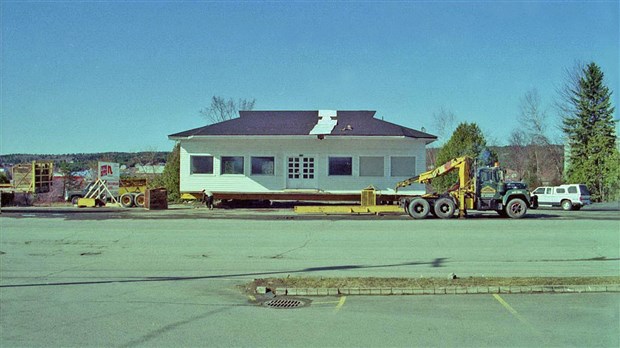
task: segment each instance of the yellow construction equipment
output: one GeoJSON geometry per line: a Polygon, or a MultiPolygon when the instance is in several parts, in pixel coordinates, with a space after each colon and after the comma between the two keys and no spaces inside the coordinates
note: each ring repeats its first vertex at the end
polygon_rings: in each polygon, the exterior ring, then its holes
{"type": "Polygon", "coordinates": [[[17,194],[25,196],[27,204],[32,204],[35,195],[41,193],[45,193],[50,191],[53,183],[53,162],[49,161],[33,161],[29,163],[21,163],[16,165],[11,168],[11,175],[12,179],[10,183],[4,184],[0,184],[0,208],[3,201],[9,202],[13,200],[17,194]],[[2,198],[4,193],[6,199],[2,198]]]}
{"type": "Polygon", "coordinates": [[[53,180],[53,162],[49,161],[33,161],[30,163],[23,163],[15,165],[11,169],[11,177],[13,178],[10,184],[1,184],[0,189],[7,191],[29,193],[42,193],[50,191],[53,180]]]}

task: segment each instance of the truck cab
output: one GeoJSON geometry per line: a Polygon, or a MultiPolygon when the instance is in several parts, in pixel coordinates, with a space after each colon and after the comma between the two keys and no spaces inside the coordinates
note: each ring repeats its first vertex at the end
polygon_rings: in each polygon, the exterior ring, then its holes
{"type": "Polygon", "coordinates": [[[515,199],[519,199],[526,203],[529,208],[538,208],[537,197],[530,195],[526,185],[507,185],[504,180],[504,171],[498,166],[492,167],[481,167],[476,174],[476,195],[478,199],[475,206],[475,210],[495,210],[501,215],[506,215],[506,210],[511,208],[507,206],[515,199]]]}

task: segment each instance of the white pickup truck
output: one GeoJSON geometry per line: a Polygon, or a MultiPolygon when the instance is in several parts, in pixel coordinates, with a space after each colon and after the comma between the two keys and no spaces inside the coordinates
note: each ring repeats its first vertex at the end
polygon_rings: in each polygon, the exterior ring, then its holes
{"type": "Polygon", "coordinates": [[[581,184],[568,184],[552,187],[538,187],[531,193],[538,197],[538,202],[539,206],[558,206],[565,210],[579,210],[585,205],[591,204],[590,193],[585,185],[581,184]]]}

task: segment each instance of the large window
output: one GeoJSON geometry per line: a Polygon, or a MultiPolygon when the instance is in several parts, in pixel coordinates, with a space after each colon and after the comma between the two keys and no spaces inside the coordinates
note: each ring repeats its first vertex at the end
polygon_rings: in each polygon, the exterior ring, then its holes
{"type": "Polygon", "coordinates": [[[340,175],[344,176],[348,176],[352,175],[352,157],[329,157],[329,176],[336,176],[340,175]]]}
{"type": "Polygon", "coordinates": [[[221,174],[244,174],[244,157],[240,156],[222,156],[221,159],[221,174]]]}
{"type": "Polygon", "coordinates": [[[410,177],[415,175],[415,157],[401,157],[395,156],[397,157],[391,157],[391,177],[410,177]]]}
{"type": "Polygon", "coordinates": [[[213,174],[213,156],[191,156],[190,163],[190,170],[191,174],[213,174]]]}
{"type": "Polygon", "coordinates": [[[384,177],[384,157],[359,157],[359,176],[367,176],[384,177]]]}
{"type": "Polygon", "coordinates": [[[275,173],[274,171],[275,167],[274,163],[275,163],[274,157],[251,157],[251,175],[274,175],[275,173]]]}

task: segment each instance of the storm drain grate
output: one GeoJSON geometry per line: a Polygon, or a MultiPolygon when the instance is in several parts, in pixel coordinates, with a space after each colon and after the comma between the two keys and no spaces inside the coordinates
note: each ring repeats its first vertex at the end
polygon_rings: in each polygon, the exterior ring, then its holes
{"type": "Polygon", "coordinates": [[[301,300],[288,298],[280,298],[278,299],[272,299],[267,301],[263,303],[263,305],[271,308],[284,309],[298,308],[300,307],[307,306],[305,302],[301,300]]]}

